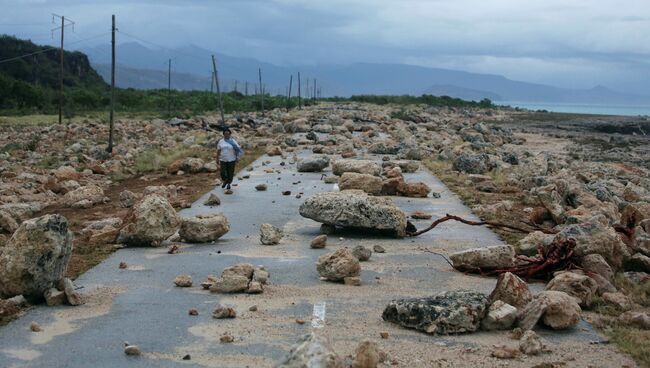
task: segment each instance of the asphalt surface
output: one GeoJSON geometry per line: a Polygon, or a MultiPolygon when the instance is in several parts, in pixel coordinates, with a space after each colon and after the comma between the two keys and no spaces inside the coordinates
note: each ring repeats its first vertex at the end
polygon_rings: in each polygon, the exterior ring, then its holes
{"type": "MultiPolygon", "coordinates": [[[[404,329],[381,320],[381,312],[388,301],[397,297],[422,296],[451,289],[471,289],[490,293],[495,283],[494,279],[466,275],[453,271],[441,257],[420,251],[421,247],[445,253],[468,248],[502,243],[488,228],[447,223],[418,238],[396,239],[350,231],[342,231],[329,237],[327,248],[318,250],[308,248],[310,241],[319,234],[319,223],[300,217],[297,210],[304,198],[314,193],[336,189],[322,181],[320,173],[297,173],[292,158],[264,156],[251,165],[253,170],[240,170],[233,195],[224,195],[220,187],[213,190],[222,200],[221,206],[209,207],[202,205],[209,193],[180,214],[185,216],[222,211],[230,221],[231,231],[214,244],[181,244],[178,254],[168,255],[165,248],[129,248],[120,250],[75,281],[88,301],[84,306],[34,307],[23,317],[0,329],[0,367],[172,367],[180,365],[192,367],[272,367],[299,337],[314,328],[325,330],[338,348],[349,354],[361,338],[379,339],[379,331],[389,331],[392,341],[424,346],[476,346],[470,335],[455,337],[432,336],[404,329]],[[314,265],[317,258],[342,246],[354,247],[360,243],[370,248],[377,243],[387,249],[385,254],[373,254],[370,261],[362,263],[362,286],[357,287],[320,281],[314,265]],[[240,261],[264,266],[272,275],[264,293],[257,295],[221,295],[202,290],[199,284],[208,274],[219,275],[224,268],[240,261]],[[259,225],[268,222],[283,229],[286,234],[279,246],[262,246],[259,241],[259,225]],[[239,312],[237,318],[230,320],[214,320],[210,314],[217,304],[232,306],[239,312]],[[195,285],[190,288],[174,287],[173,280],[179,274],[191,274],[195,285]],[[123,351],[125,341],[139,346],[144,355],[137,357],[126,356],[123,351]],[[235,338],[234,343],[224,344],[218,340],[226,332],[235,338]],[[44,331],[31,333],[29,326],[32,321],[39,323],[44,331]],[[261,193],[253,188],[265,182],[269,189],[261,193]],[[199,316],[187,315],[190,308],[198,308],[199,316]],[[127,262],[128,269],[118,269],[119,262],[127,262]],[[253,304],[259,308],[255,313],[248,310],[253,304]],[[286,190],[292,191],[290,196],[281,195],[286,190]],[[182,359],[188,353],[191,360],[182,359]]],[[[432,213],[435,218],[450,213],[473,218],[470,210],[434,176],[422,169],[406,176],[406,180],[426,181],[441,197],[419,199],[392,197],[396,204],[408,214],[416,210],[432,213]]],[[[600,340],[584,322],[578,329],[562,334],[541,331],[551,342],[600,340]]],[[[419,229],[430,221],[413,221],[419,229]]]]}

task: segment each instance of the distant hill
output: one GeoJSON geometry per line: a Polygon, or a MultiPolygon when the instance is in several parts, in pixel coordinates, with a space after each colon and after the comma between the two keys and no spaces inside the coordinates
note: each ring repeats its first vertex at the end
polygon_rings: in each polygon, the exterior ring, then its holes
{"type": "MultiPolygon", "coordinates": [[[[42,107],[50,105],[57,99],[60,81],[60,50],[47,46],[40,46],[28,41],[2,35],[0,39],[0,61],[28,54],[34,55],[8,62],[0,63],[0,109],[20,109],[27,106],[42,107]]],[[[63,80],[65,93],[65,100],[67,104],[83,101],[84,105],[96,106],[101,102],[99,93],[107,90],[108,86],[101,77],[91,66],[87,56],[80,52],[73,52],[65,51],[63,80]]]]}
{"type": "MultiPolygon", "coordinates": [[[[485,98],[501,101],[581,103],[588,104],[650,104],[650,97],[622,93],[600,86],[589,89],[569,89],[540,84],[516,81],[497,75],[473,73],[463,71],[398,64],[357,63],[348,65],[314,65],[278,66],[249,58],[235,57],[223,54],[216,54],[221,79],[228,80],[248,81],[252,85],[257,83],[257,69],[261,66],[267,91],[282,92],[288,84],[289,76],[294,74],[294,82],[299,70],[303,76],[303,92],[308,78],[312,87],[314,77],[323,89],[324,96],[346,96],[363,94],[394,95],[410,94],[418,96],[424,93],[441,94],[478,101],[485,98]]],[[[193,45],[175,49],[161,49],[149,48],[138,43],[119,44],[117,55],[118,63],[131,68],[166,71],[168,58],[172,58],[173,69],[178,73],[187,73],[188,83],[182,88],[205,90],[205,82],[191,83],[189,75],[210,77],[211,70],[210,51],[193,45]]],[[[100,47],[84,49],[94,64],[108,64],[110,54],[100,47]]],[[[135,87],[148,88],[144,83],[135,87]]]]}

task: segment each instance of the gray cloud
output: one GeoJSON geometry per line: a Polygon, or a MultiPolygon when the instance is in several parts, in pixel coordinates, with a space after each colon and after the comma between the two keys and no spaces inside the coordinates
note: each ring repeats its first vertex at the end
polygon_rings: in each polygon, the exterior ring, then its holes
{"type": "MultiPolygon", "coordinates": [[[[646,38],[650,31],[650,3],[644,0],[575,0],[568,4],[566,0],[457,0],[453,1],[433,0],[240,0],[224,1],[190,0],[181,1],[163,0],[154,1],[38,0],[24,1],[0,0],[0,32],[31,38],[38,42],[54,43],[50,36],[50,13],[64,14],[77,22],[71,42],[109,31],[111,13],[117,15],[119,28],[125,32],[169,47],[192,44],[235,56],[247,56],[279,64],[375,62],[405,63],[504,75],[510,78],[577,88],[591,87],[600,84],[650,95],[650,45],[646,38]],[[3,26],[21,23],[30,26],[3,26]]],[[[131,41],[122,35],[120,41],[131,41]]]]}

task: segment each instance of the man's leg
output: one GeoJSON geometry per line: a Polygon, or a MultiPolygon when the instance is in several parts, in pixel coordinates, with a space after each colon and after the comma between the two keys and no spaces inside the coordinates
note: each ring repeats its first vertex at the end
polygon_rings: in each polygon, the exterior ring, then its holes
{"type": "Polygon", "coordinates": [[[228,179],[227,173],[228,175],[227,164],[229,163],[221,161],[220,164],[220,175],[222,182],[222,189],[227,183],[227,177],[228,179]]]}

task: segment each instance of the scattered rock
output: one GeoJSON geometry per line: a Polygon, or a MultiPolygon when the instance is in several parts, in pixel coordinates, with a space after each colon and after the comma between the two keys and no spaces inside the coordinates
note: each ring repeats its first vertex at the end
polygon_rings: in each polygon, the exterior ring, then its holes
{"type": "Polygon", "coordinates": [[[344,368],[343,360],[336,354],[328,342],[322,336],[312,333],[303,337],[292,347],[287,355],[277,367],[280,368],[303,368],[307,367],[322,368],[344,368]]]}
{"type": "Polygon", "coordinates": [[[401,299],[390,302],[382,314],[384,320],[398,324],[404,327],[417,329],[430,334],[438,334],[442,335],[477,331],[488,308],[488,299],[484,294],[471,291],[449,291],[425,298],[401,299]]]}
{"type": "Polygon", "coordinates": [[[513,247],[509,245],[496,245],[486,247],[469,249],[451,254],[450,258],[455,268],[461,271],[471,271],[497,269],[507,268],[514,265],[515,252],[513,247]]]}
{"type": "Polygon", "coordinates": [[[221,200],[220,199],[216,194],[212,193],[209,196],[209,197],[204,203],[205,206],[218,206],[221,204],[221,200]]]}
{"type": "Polygon", "coordinates": [[[234,337],[228,333],[226,333],[220,337],[220,342],[223,343],[230,343],[234,342],[234,337]]]}
{"type": "Polygon", "coordinates": [[[641,312],[629,311],[620,315],[618,319],[623,324],[646,330],[650,330],[650,316],[645,312],[641,312]]]}
{"type": "Polygon", "coordinates": [[[357,276],[348,276],[350,277],[345,277],[343,278],[343,282],[345,285],[354,286],[361,286],[361,278],[357,276]]]}
{"type": "Polygon", "coordinates": [[[518,357],[520,353],[520,351],[515,348],[499,344],[500,345],[494,345],[492,350],[491,355],[492,356],[499,359],[514,359],[518,357]]]}
{"type": "Polygon", "coordinates": [[[69,231],[67,219],[60,215],[46,215],[33,219],[24,221],[5,245],[0,252],[0,297],[7,298],[22,295],[30,299],[40,300],[46,291],[53,287],[64,275],[71,255],[73,234],[69,231]]]}
{"type": "Polygon", "coordinates": [[[145,197],[131,209],[131,213],[126,217],[133,221],[125,221],[130,223],[122,229],[118,237],[118,242],[130,245],[159,246],[162,241],[168,238],[176,232],[181,224],[181,220],[167,199],[155,194],[152,194],[145,197]]]}
{"type": "Polygon", "coordinates": [[[62,305],[66,300],[67,299],[64,291],[61,291],[56,288],[51,288],[46,291],[45,290],[44,296],[46,303],[49,306],[53,306],[62,305]]]}
{"type": "Polygon", "coordinates": [[[320,276],[330,281],[342,281],[346,277],[352,277],[359,276],[361,268],[360,267],[359,261],[348,248],[341,248],[332,253],[325,255],[319,257],[317,264],[317,270],[320,276]]]}
{"type": "Polygon", "coordinates": [[[210,291],[224,293],[244,292],[255,293],[259,293],[263,291],[263,284],[265,284],[269,276],[268,272],[261,267],[255,268],[250,264],[242,263],[225,268],[220,278],[209,278],[204,283],[204,288],[207,284],[210,291]]]}
{"type": "Polygon", "coordinates": [[[631,299],[625,295],[619,292],[606,292],[601,295],[601,299],[606,303],[611,305],[622,311],[627,311],[633,308],[633,303],[631,299]]]}
{"type": "Polygon", "coordinates": [[[318,236],[311,241],[310,246],[311,248],[316,249],[321,249],[326,247],[327,241],[327,235],[323,234],[318,236]]]}
{"type": "Polygon", "coordinates": [[[380,331],[380,335],[382,339],[388,339],[389,335],[390,334],[386,331],[382,331],[381,333],[380,331]]]}
{"type": "Polygon", "coordinates": [[[83,304],[81,297],[75,290],[73,282],[68,278],[62,278],[59,283],[58,290],[63,290],[65,294],[68,304],[73,306],[77,306],[83,304]]]}
{"type": "Polygon", "coordinates": [[[124,349],[125,354],[131,356],[137,356],[141,355],[141,352],[138,346],[136,345],[126,345],[124,349]]]}
{"type": "Polygon", "coordinates": [[[529,330],[533,328],[540,319],[547,326],[557,330],[568,329],[577,325],[580,320],[581,309],[577,299],[561,291],[544,291],[539,294],[519,312],[518,321],[519,326],[524,330],[529,330]]]}
{"type": "Polygon", "coordinates": [[[236,318],[236,312],[233,308],[220,306],[216,306],[218,307],[213,311],[212,317],[216,319],[236,318]]]}
{"type": "Polygon", "coordinates": [[[124,208],[130,208],[136,203],[137,199],[137,195],[134,193],[128,190],[123,190],[125,191],[120,192],[119,196],[120,206],[124,208]]]}
{"type": "Polygon", "coordinates": [[[364,262],[369,260],[372,254],[372,250],[368,249],[361,245],[359,245],[354,247],[352,252],[353,254],[359,261],[364,262]]]}
{"type": "Polygon", "coordinates": [[[216,241],[230,230],[230,225],[226,216],[220,213],[212,214],[202,214],[192,217],[182,219],[181,225],[179,231],[180,237],[186,241],[192,243],[203,243],[216,241]]]}
{"type": "Polygon", "coordinates": [[[546,290],[562,291],[580,300],[580,305],[586,307],[590,306],[598,288],[597,283],[591,278],[587,276],[572,272],[557,272],[552,280],[546,285],[546,290]]]}
{"type": "Polygon", "coordinates": [[[189,310],[188,313],[191,316],[198,316],[199,314],[198,310],[193,308],[189,310]]]}
{"type": "Polygon", "coordinates": [[[41,332],[42,330],[41,326],[36,322],[31,322],[30,326],[30,330],[33,332],[41,332]]]}
{"type": "Polygon", "coordinates": [[[379,195],[382,190],[382,181],[379,177],[367,174],[363,174],[351,172],[344,172],[340,178],[339,183],[339,190],[346,190],[355,189],[364,191],[366,193],[374,195],[379,195]]]}
{"type": "Polygon", "coordinates": [[[283,236],[283,231],[271,224],[265,223],[260,226],[260,242],[264,245],[278,245],[283,236]]]}
{"type": "Polygon", "coordinates": [[[174,283],[177,287],[191,287],[192,285],[192,279],[190,275],[180,275],[175,278],[174,283]]]}
{"type": "Polygon", "coordinates": [[[433,218],[431,214],[420,211],[416,211],[411,214],[411,218],[416,219],[424,220],[433,218]]]}
{"type": "Polygon", "coordinates": [[[314,155],[310,157],[299,161],[298,160],[297,167],[297,172],[320,172],[324,170],[328,166],[330,161],[329,156],[323,155],[314,155]]]}
{"type": "Polygon", "coordinates": [[[345,159],[341,159],[333,162],[332,166],[333,174],[339,176],[347,172],[351,172],[376,176],[379,176],[381,172],[381,168],[378,164],[373,161],[367,160],[345,159]]]}
{"type": "Polygon", "coordinates": [[[267,189],[267,185],[262,183],[263,184],[259,184],[255,186],[255,189],[258,191],[266,191],[267,189]]]}
{"type": "Polygon", "coordinates": [[[408,197],[416,197],[423,198],[427,197],[431,190],[429,186],[422,182],[406,183],[408,182],[400,182],[397,187],[397,194],[408,197]]]}
{"type": "Polygon", "coordinates": [[[365,340],[363,340],[355,350],[355,356],[354,361],[352,365],[353,368],[376,368],[380,362],[382,362],[385,358],[385,354],[379,348],[376,342],[365,340]]]}
{"type": "Polygon", "coordinates": [[[301,216],[323,223],[336,226],[357,228],[388,232],[399,237],[404,236],[406,227],[406,215],[387,198],[369,196],[362,191],[348,190],[341,192],[331,192],[319,193],[306,199],[299,209],[301,216]]]}
{"type": "Polygon", "coordinates": [[[119,269],[126,269],[128,266],[126,262],[120,262],[119,265],[119,269]]]}
{"type": "Polygon", "coordinates": [[[507,272],[502,274],[498,277],[496,286],[490,295],[490,300],[493,302],[500,300],[517,308],[521,308],[527,305],[532,299],[532,295],[526,282],[525,282],[517,276],[509,272],[507,272]]]}
{"type": "Polygon", "coordinates": [[[531,330],[526,330],[520,340],[519,349],[521,352],[527,355],[537,355],[541,353],[544,349],[544,345],[541,339],[535,332],[531,330]]]}
{"type": "Polygon", "coordinates": [[[517,308],[500,300],[496,300],[489,308],[487,314],[481,323],[482,329],[487,331],[496,330],[506,330],[511,328],[515,322],[517,317],[517,308]]]}
{"type": "Polygon", "coordinates": [[[385,250],[383,246],[379,245],[374,245],[373,247],[373,251],[376,253],[385,253],[385,250]]]}

